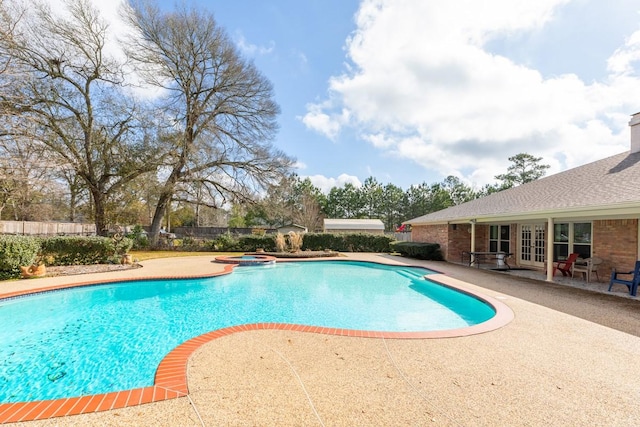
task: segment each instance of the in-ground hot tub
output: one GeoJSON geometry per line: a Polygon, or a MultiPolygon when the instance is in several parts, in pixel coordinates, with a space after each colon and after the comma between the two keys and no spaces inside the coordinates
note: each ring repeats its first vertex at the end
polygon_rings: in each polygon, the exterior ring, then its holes
{"type": "Polygon", "coordinates": [[[221,256],[215,257],[215,262],[230,264],[233,264],[241,266],[251,266],[269,264],[273,264],[276,262],[276,258],[272,256],[264,255],[243,255],[239,256],[221,256]]]}

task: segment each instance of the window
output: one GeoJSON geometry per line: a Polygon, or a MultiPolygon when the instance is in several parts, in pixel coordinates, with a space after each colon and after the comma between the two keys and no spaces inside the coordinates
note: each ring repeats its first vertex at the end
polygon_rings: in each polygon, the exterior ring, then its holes
{"type": "Polygon", "coordinates": [[[592,253],[591,248],[591,238],[592,234],[591,229],[591,223],[575,223],[573,229],[573,251],[571,252],[576,252],[580,254],[580,258],[590,258],[592,253]]]}
{"type": "Polygon", "coordinates": [[[591,249],[592,223],[558,223],[554,225],[554,261],[561,261],[566,259],[570,253],[578,253],[580,258],[590,258],[592,251],[591,249]]]}
{"type": "Polygon", "coordinates": [[[489,252],[496,252],[501,251],[503,252],[510,253],[510,225],[490,225],[489,240],[489,252]]]}

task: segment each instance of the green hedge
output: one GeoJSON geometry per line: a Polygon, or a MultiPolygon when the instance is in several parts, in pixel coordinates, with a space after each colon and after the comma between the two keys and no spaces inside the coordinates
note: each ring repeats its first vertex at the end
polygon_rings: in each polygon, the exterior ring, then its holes
{"type": "Polygon", "coordinates": [[[380,253],[389,252],[391,243],[395,240],[395,238],[380,234],[356,233],[308,233],[304,235],[303,250],[307,250],[318,251],[326,249],[343,252],[369,252],[380,253]]]}
{"type": "Polygon", "coordinates": [[[133,245],[133,240],[126,238],[119,240],[107,237],[54,237],[43,239],[42,241],[40,254],[48,265],[80,265],[109,263],[111,262],[116,263],[120,261],[119,258],[130,250],[133,245]]]}
{"type": "Polygon", "coordinates": [[[40,261],[48,265],[80,265],[106,263],[120,263],[120,257],[131,249],[133,241],[127,238],[117,239],[106,237],[63,237],[41,238],[29,236],[6,236],[0,235],[0,279],[16,278],[20,276],[20,266],[28,266],[40,261]]]}
{"type": "Polygon", "coordinates": [[[427,260],[441,261],[444,259],[441,252],[439,244],[435,243],[405,242],[394,242],[392,245],[392,249],[404,256],[418,259],[427,260]]]}
{"type": "MultiPolygon", "coordinates": [[[[303,239],[303,244],[301,250],[320,251],[327,249],[343,252],[371,252],[382,253],[390,251],[390,244],[395,240],[390,236],[361,233],[355,233],[351,234],[347,233],[334,234],[328,233],[305,233],[303,239]]],[[[253,235],[236,238],[230,235],[223,235],[212,241],[209,247],[213,250],[220,251],[237,251],[252,252],[259,248],[263,249],[267,252],[273,252],[276,250],[275,245],[275,234],[270,234],[263,236],[257,236],[253,235]]]]}
{"type": "Polygon", "coordinates": [[[0,279],[6,279],[20,276],[20,266],[26,266],[31,265],[35,262],[40,249],[40,240],[34,237],[20,236],[0,235],[0,279]]]}

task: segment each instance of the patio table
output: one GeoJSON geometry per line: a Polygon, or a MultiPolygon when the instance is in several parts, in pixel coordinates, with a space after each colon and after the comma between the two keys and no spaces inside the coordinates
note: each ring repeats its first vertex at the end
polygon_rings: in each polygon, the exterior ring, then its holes
{"type": "Polygon", "coordinates": [[[465,263],[468,257],[468,266],[476,265],[477,268],[480,268],[480,264],[485,263],[491,263],[495,262],[497,268],[511,269],[511,268],[507,260],[514,254],[501,251],[494,252],[484,251],[462,251],[461,263],[465,263]]]}

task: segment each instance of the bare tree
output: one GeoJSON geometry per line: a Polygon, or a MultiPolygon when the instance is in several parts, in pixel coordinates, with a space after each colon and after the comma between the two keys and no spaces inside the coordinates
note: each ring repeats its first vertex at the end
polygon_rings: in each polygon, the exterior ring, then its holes
{"type": "Polygon", "coordinates": [[[42,207],[42,202],[45,197],[57,191],[57,186],[53,181],[53,171],[49,166],[43,145],[22,139],[5,139],[0,142],[0,214],[5,207],[10,206],[12,215],[14,220],[44,220],[51,219],[42,207]]]}
{"type": "MultiPolygon", "coordinates": [[[[11,8],[5,4],[5,0],[0,0],[0,23],[3,27],[0,31],[0,36],[9,40],[13,40],[16,29],[17,22],[19,22],[21,14],[24,13],[24,9],[18,6],[15,6],[11,8]]],[[[5,55],[0,55],[0,74],[7,74],[12,72],[12,68],[11,58],[5,55]]],[[[1,85],[0,89],[4,87],[1,85]]]]}
{"type": "Polygon", "coordinates": [[[0,63],[10,64],[14,72],[1,74],[3,90],[0,94],[0,137],[20,135],[40,142],[48,148],[57,161],[73,170],[84,182],[92,198],[96,228],[100,234],[105,234],[108,224],[106,211],[108,200],[124,186],[144,172],[155,169],[155,150],[150,147],[149,139],[143,137],[134,101],[124,93],[123,64],[109,55],[105,47],[108,34],[108,27],[87,0],[71,0],[65,3],[65,14],[55,14],[44,3],[33,3],[28,13],[4,7],[0,18],[0,63]]]}
{"type": "Polygon", "coordinates": [[[173,198],[184,197],[176,195],[181,183],[189,183],[198,188],[199,199],[192,201],[201,204],[207,199],[209,207],[220,207],[231,201],[248,200],[258,191],[288,172],[292,160],[271,146],[271,142],[277,130],[276,117],[280,110],[273,98],[272,86],[253,64],[242,59],[224,31],[217,25],[212,15],[201,10],[182,8],[174,12],[161,12],[158,7],[148,2],[131,1],[129,5],[127,18],[138,34],[129,39],[127,53],[145,82],[161,89],[164,96],[158,100],[158,111],[165,112],[170,129],[167,135],[172,144],[170,161],[165,164],[163,183],[152,222],[152,241],[156,241],[164,212],[173,198]]]}
{"type": "Polygon", "coordinates": [[[74,170],[65,165],[62,165],[56,168],[57,176],[58,179],[65,184],[68,194],[68,205],[66,220],[74,223],[79,217],[79,208],[83,203],[86,207],[89,195],[84,181],[76,174],[74,170]]]}

